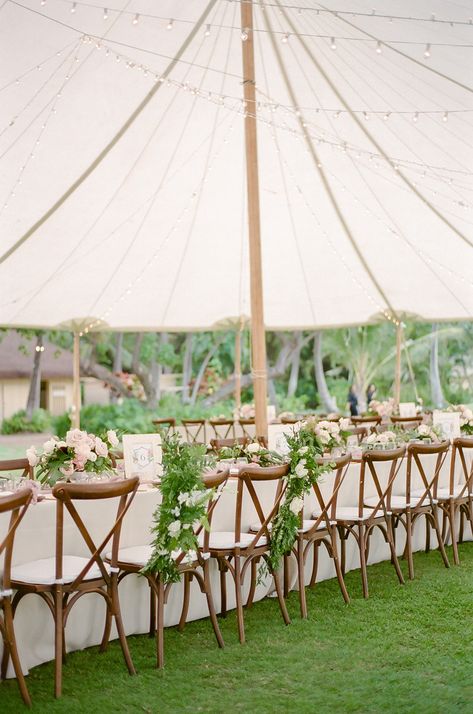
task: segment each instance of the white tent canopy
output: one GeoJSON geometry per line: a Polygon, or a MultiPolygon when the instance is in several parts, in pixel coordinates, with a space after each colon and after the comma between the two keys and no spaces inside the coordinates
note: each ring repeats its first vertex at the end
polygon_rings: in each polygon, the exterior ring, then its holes
{"type": "MultiPolygon", "coordinates": [[[[113,329],[170,330],[209,329],[250,313],[243,119],[241,50],[240,1],[107,0],[107,10],[94,0],[7,0],[0,8],[0,325],[51,327],[89,316],[82,324],[93,329],[104,324],[113,329]]],[[[434,0],[379,0],[375,12],[366,0],[317,3],[312,0],[272,0],[255,4],[255,42],[265,323],[269,330],[359,324],[387,315],[411,314],[426,320],[470,319],[473,315],[473,25],[466,4],[434,0]]]]}

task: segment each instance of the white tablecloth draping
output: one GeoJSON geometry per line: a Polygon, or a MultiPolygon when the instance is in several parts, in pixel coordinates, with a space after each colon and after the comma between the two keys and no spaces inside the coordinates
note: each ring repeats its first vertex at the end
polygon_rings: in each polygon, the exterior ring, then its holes
{"type": "MultiPolygon", "coordinates": [[[[21,661],[25,672],[30,668],[52,659],[54,651],[54,630],[51,616],[44,602],[36,595],[28,595],[20,602],[15,619],[15,629],[21,661]]],[[[14,564],[21,564],[33,560],[53,556],[55,545],[55,502],[46,500],[30,507],[17,533],[14,554],[14,564]]],[[[72,609],[66,628],[66,645],[69,652],[100,643],[104,619],[104,601],[99,595],[91,594],[81,599],[72,609]]],[[[149,624],[149,589],[144,578],[130,575],[120,584],[120,600],[126,634],[147,632],[149,624]]],[[[160,499],[159,490],[139,491],[123,523],[121,545],[126,547],[150,542],[150,530],[153,512],[160,499]]],[[[97,542],[112,524],[117,501],[91,501],[79,503],[78,509],[97,542]]],[[[230,479],[214,512],[213,529],[220,531],[234,529],[236,482],[230,479]]],[[[351,463],[339,494],[339,506],[357,506],[360,463],[351,463]]],[[[64,532],[64,552],[73,555],[88,555],[87,548],[76,528],[71,521],[66,520],[64,532]]],[[[177,583],[172,590],[165,611],[165,624],[169,626],[178,623],[182,601],[182,585],[177,583]]],[[[188,619],[192,620],[208,616],[206,602],[197,585],[193,583],[188,619]]],[[[389,558],[389,550],[381,534],[376,529],[370,546],[369,563],[375,563],[389,558]]],[[[334,577],[333,564],[322,548],[319,559],[318,580],[334,577]]],[[[250,499],[244,500],[242,530],[248,530],[258,519],[250,499]]],[[[353,538],[348,539],[346,554],[346,570],[359,567],[358,551],[353,538]]],[[[263,504],[269,508],[274,496],[275,482],[261,483],[257,489],[263,504]]],[[[220,609],[219,576],[216,563],[212,562],[212,586],[216,609],[220,609]]],[[[255,600],[268,596],[273,588],[270,578],[257,587],[255,600]]],[[[394,486],[394,493],[403,493],[406,460],[404,459],[394,486]]],[[[415,550],[423,548],[425,541],[425,528],[419,524],[414,541],[415,550]]],[[[449,455],[441,471],[441,485],[448,485],[449,455]]],[[[228,574],[228,609],[234,606],[233,584],[228,574]]],[[[326,498],[331,491],[330,476],[324,475],[321,486],[326,498]]],[[[309,517],[315,505],[315,498],[312,494],[306,501],[305,516],[309,517]]],[[[403,551],[405,540],[403,529],[399,529],[397,548],[400,555],[403,551]]],[[[389,473],[386,464],[379,464],[379,472],[385,482],[389,473]]],[[[7,518],[0,515],[0,536],[6,531],[7,518]]],[[[310,556],[306,565],[306,583],[310,577],[312,564],[310,556]]],[[[366,496],[376,495],[373,485],[368,482],[366,496]]],[[[413,488],[421,488],[422,484],[419,477],[415,477],[413,488]]],[[[291,582],[295,584],[295,565],[291,569],[291,582]]],[[[213,634],[209,623],[209,642],[212,643],[213,634]]],[[[432,548],[436,546],[435,535],[431,535],[432,548]]],[[[439,557],[439,569],[444,568],[439,557]]],[[[429,457],[432,467],[435,459],[429,457]]]]}

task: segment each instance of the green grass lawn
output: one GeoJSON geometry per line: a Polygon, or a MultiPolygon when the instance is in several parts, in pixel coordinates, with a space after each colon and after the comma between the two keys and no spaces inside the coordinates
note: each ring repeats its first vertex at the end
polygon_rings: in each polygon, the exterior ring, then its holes
{"type": "MultiPolygon", "coordinates": [[[[190,622],[182,635],[174,627],[166,630],[165,647],[166,665],[163,671],[154,670],[154,641],[143,635],[128,638],[138,675],[129,678],[116,642],[101,656],[96,648],[70,654],[64,670],[64,696],[56,702],[53,697],[53,663],[34,668],[27,679],[36,712],[249,712],[254,713],[279,712],[396,712],[437,713],[473,712],[473,543],[461,545],[462,566],[445,569],[437,552],[415,555],[416,580],[401,587],[388,562],[369,567],[371,598],[365,602],[362,597],[358,570],[347,574],[347,585],[353,600],[349,606],[344,605],[335,580],[324,581],[308,592],[309,621],[300,621],[297,592],[290,595],[289,604],[293,625],[284,627],[276,601],[268,598],[246,613],[247,645],[238,645],[235,615],[231,612],[221,625],[227,648],[218,651],[209,621],[190,622]]],[[[0,713],[24,711],[14,680],[0,684],[0,713]]]]}

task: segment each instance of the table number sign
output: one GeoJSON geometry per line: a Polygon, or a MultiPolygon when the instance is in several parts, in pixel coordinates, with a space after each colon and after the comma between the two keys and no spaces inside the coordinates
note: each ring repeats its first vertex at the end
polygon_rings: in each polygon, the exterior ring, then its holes
{"type": "Polygon", "coordinates": [[[433,425],[440,427],[443,437],[450,440],[461,436],[460,421],[460,416],[459,412],[444,412],[436,409],[433,413],[433,425]]]}
{"type": "Polygon", "coordinates": [[[138,476],[142,482],[146,482],[153,481],[162,476],[162,457],[161,438],[159,434],[133,434],[133,435],[123,435],[123,443],[125,472],[126,478],[138,476]]]}

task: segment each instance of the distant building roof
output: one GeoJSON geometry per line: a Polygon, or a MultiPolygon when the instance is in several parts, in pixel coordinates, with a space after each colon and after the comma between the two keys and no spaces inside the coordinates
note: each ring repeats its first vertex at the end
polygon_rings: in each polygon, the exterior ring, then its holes
{"type": "MultiPolygon", "coordinates": [[[[10,329],[7,333],[0,333],[0,379],[10,378],[30,378],[32,372],[34,355],[36,343],[36,337],[30,340],[10,329]]],[[[41,379],[64,378],[72,378],[72,353],[61,349],[47,340],[43,340],[44,350],[41,357],[41,379]]]]}

